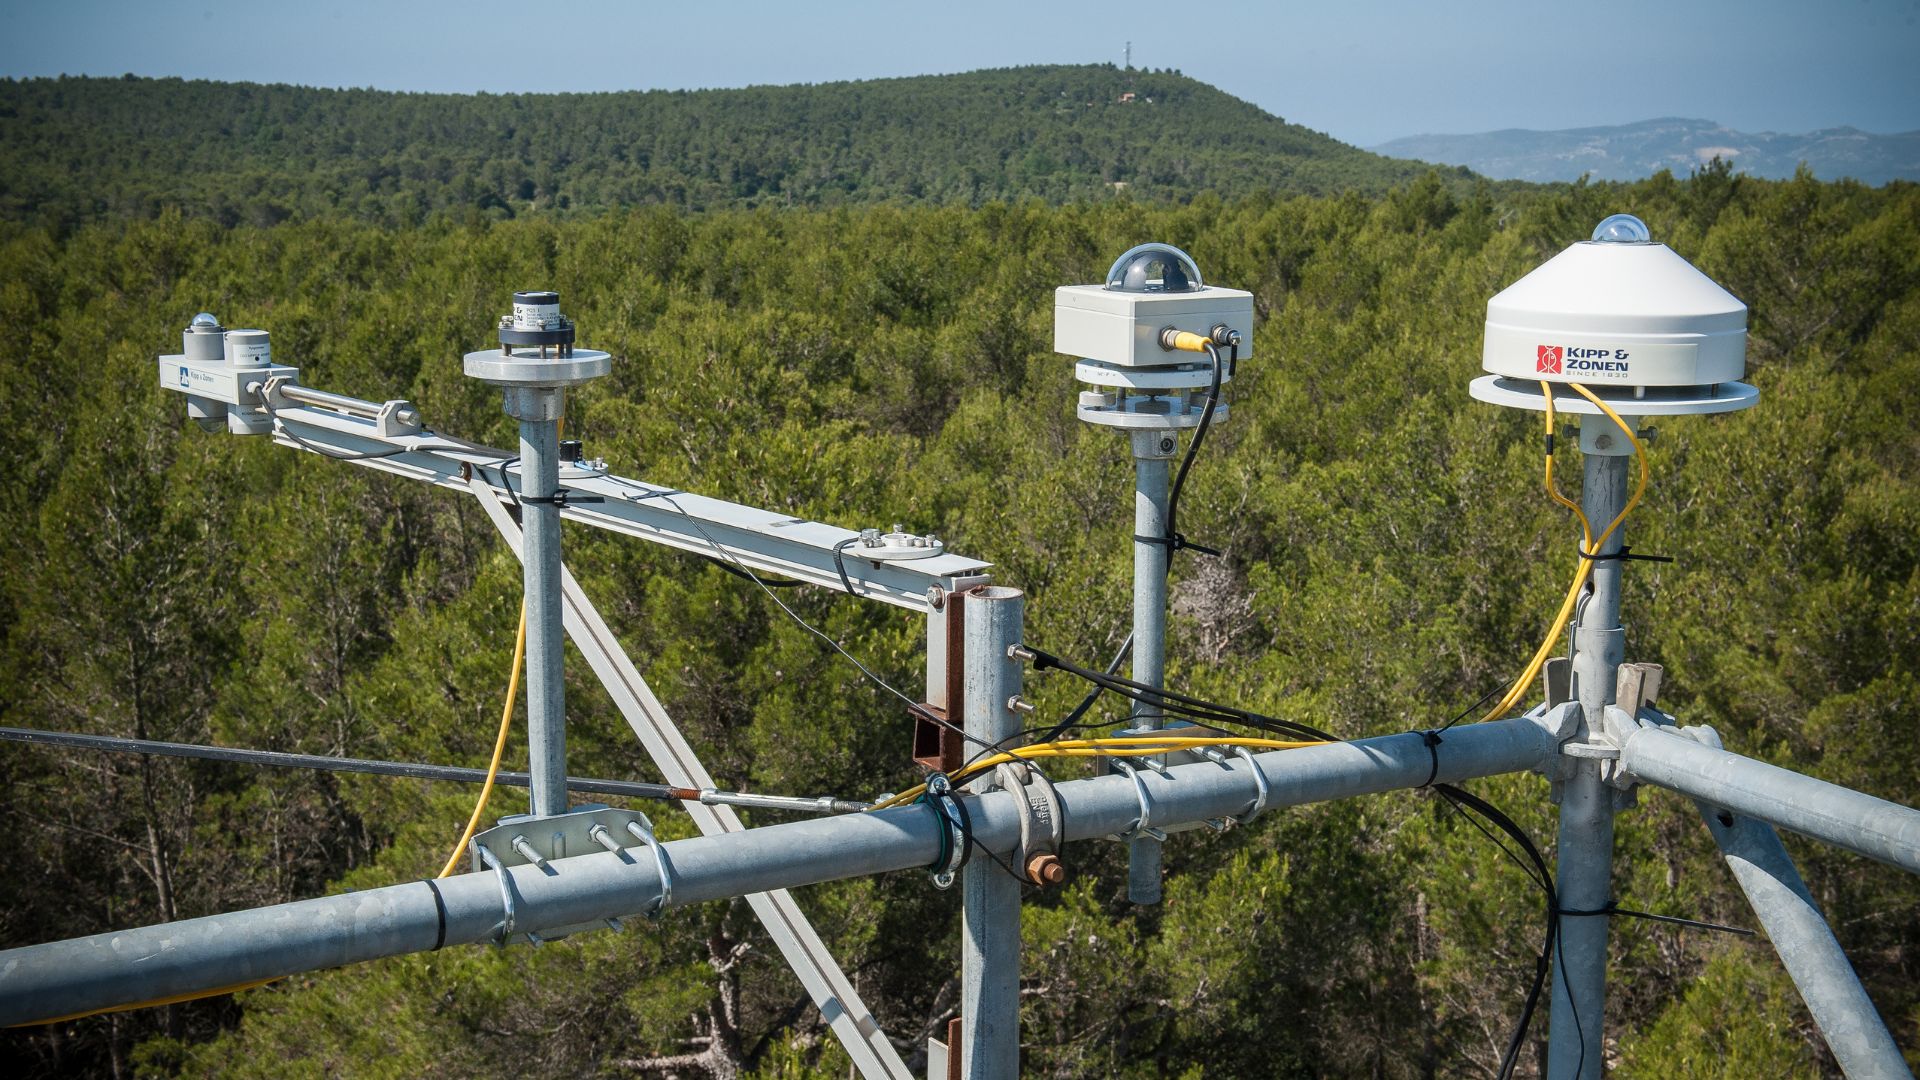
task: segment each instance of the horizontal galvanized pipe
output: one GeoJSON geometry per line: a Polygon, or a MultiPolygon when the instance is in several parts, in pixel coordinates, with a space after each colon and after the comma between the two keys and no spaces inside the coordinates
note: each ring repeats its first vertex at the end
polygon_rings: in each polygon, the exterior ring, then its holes
{"type": "MultiPolygon", "coordinates": [[[[0,1027],[442,947],[495,940],[505,914],[500,874],[487,871],[0,951],[0,1027]]],[[[812,819],[665,844],[675,906],[847,878],[925,867],[937,856],[940,826],[932,810],[917,804],[879,812],[812,819]]],[[[1422,735],[1413,733],[1173,767],[1166,775],[1140,770],[1152,823],[1171,825],[1243,814],[1256,798],[1255,769],[1265,782],[1269,807],[1295,805],[1421,786],[1434,763],[1422,735]]],[[[586,854],[557,861],[546,870],[525,864],[508,868],[517,933],[644,912],[662,891],[654,861],[647,851],[586,854]]],[[[1437,783],[1532,769],[1554,751],[1555,738],[1535,720],[1523,718],[1453,728],[1438,748],[1437,783]]],[[[1067,840],[1082,840],[1124,832],[1142,813],[1136,783],[1123,775],[1060,783],[1067,840]]],[[[1008,853],[1017,845],[1020,816],[1011,793],[967,797],[974,834],[991,851],[1008,853]]]]}
{"type": "Polygon", "coordinates": [[[1618,770],[1628,779],[1672,790],[1736,814],[1747,816],[1920,874],[1920,811],[1705,745],[1663,728],[1648,726],[1632,732],[1621,749],[1618,770]]]}

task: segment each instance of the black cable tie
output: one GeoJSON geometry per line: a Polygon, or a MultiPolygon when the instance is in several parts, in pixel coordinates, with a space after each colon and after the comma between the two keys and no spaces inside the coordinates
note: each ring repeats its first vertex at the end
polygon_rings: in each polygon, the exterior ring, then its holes
{"type": "Polygon", "coordinates": [[[1438,747],[1444,742],[1438,730],[1427,730],[1420,732],[1424,744],[1429,751],[1431,760],[1430,775],[1417,787],[1424,788],[1432,786],[1437,777],[1439,764],[1438,759],[1438,747]]]}
{"type": "Polygon", "coordinates": [[[1623,545],[1618,552],[1607,554],[1594,554],[1583,551],[1579,552],[1580,558],[1593,562],[1606,561],[1632,561],[1666,563],[1674,563],[1676,558],[1669,556],[1633,554],[1631,546],[1623,545]]]}
{"type": "Polygon", "coordinates": [[[1554,432],[1548,431],[1545,437],[1545,452],[1550,458],[1554,453],[1554,432]]]}
{"type": "Polygon", "coordinates": [[[437,920],[436,940],[432,948],[435,952],[444,946],[446,937],[448,914],[443,895],[433,879],[424,879],[424,883],[432,892],[436,910],[437,920]]]}
{"type": "Polygon", "coordinates": [[[522,503],[537,505],[552,505],[564,509],[577,503],[601,503],[605,501],[603,496],[577,493],[571,489],[560,489],[554,496],[540,497],[521,493],[517,500],[522,503]]]}
{"type": "Polygon", "coordinates": [[[1556,916],[1579,917],[1604,917],[1623,916],[1693,928],[1733,934],[1743,936],[1757,936],[1756,932],[1750,929],[1618,907],[1617,900],[1610,900],[1603,907],[1589,910],[1568,909],[1555,907],[1556,916]]]}
{"type": "Polygon", "coordinates": [[[1134,534],[1134,542],[1168,547],[1170,553],[1184,549],[1188,549],[1214,557],[1221,557],[1224,552],[1188,540],[1184,534],[1176,533],[1169,537],[1156,537],[1134,534]]]}

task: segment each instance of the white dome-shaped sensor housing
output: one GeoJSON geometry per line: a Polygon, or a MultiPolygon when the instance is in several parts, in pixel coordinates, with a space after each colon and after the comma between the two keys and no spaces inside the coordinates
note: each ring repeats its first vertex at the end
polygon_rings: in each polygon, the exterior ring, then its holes
{"type": "Polygon", "coordinates": [[[1650,241],[1644,224],[1629,215],[1614,215],[1601,222],[1592,240],[1575,243],[1488,301],[1483,356],[1484,370],[1511,379],[1585,384],[1595,387],[1702,387],[1739,380],[1743,375],[1747,307],[1665,245],[1650,241]]]}
{"type": "Polygon", "coordinates": [[[1138,293],[1172,293],[1200,291],[1205,287],[1200,272],[1192,258],[1179,249],[1166,244],[1148,243],[1131,248],[1118,258],[1107,273],[1105,288],[1110,291],[1138,293]]]}

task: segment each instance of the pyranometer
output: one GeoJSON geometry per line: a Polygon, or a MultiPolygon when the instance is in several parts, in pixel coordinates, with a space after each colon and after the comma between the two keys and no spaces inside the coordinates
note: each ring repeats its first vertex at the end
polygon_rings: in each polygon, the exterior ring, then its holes
{"type": "MultiPolygon", "coordinates": [[[[1634,415],[1664,415],[1734,411],[1754,404],[1758,392],[1743,383],[1747,306],[1666,246],[1652,241],[1647,225],[1631,215],[1616,214],[1601,222],[1588,241],[1577,242],[1489,300],[1482,365],[1491,374],[1472,383],[1474,397],[1497,404],[1536,409],[1545,407],[1540,383],[1579,383],[1634,415]]],[[[1584,398],[1569,394],[1555,400],[1569,412],[1597,412],[1584,398]]]]}

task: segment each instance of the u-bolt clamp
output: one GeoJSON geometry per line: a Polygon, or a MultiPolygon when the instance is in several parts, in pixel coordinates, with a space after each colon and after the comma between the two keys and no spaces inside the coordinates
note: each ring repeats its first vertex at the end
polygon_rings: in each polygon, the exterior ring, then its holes
{"type": "Polygon", "coordinates": [[[657,919],[671,902],[672,888],[672,876],[670,864],[664,849],[653,832],[650,819],[636,811],[636,820],[626,821],[626,830],[638,840],[641,845],[650,848],[657,868],[660,890],[654,902],[644,913],[648,919],[657,919]]]}
{"type": "MultiPolygon", "coordinates": [[[[514,891],[505,866],[493,852],[483,844],[476,844],[475,847],[483,864],[495,871],[503,900],[503,918],[497,927],[494,943],[504,947],[515,932],[517,918],[514,891]]],[[[529,940],[538,943],[540,939],[529,933],[529,940]]]]}
{"type": "Polygon", "coordinates": [[[1050,779],[1038,768],[1023,762],[1007,762],[996,766],[996,779],[1001,787],[1019,797],[1018,805],[1021,810],[1020,844],[1015,863],[1029,884],[1040,886],[1057,884],[1064,880],[1065,872],[1059,858],[1064,839],[1064,814],[1057,791],[1050,779]]]}
{"type": "Polygon", "coordinates": [[[1234,756],[1246,760],[1255,784],[1256,792],[1252,803],[1244,813],[1233,819],[1237,825],[1248,825],[1266,809],[1270,792],[1268,782],[1253,755],[1244,747],[1236,746],[1232,748],[1234,756]]]}
{"type": "Polygon", "coordinates": [[[1130,778],[1134,784],[1140,812],[1135,822],[1125,831],[1116,835],[1116,839],[1127,841],[1143,836],[1164,842],[1167,833],[1150,825],[1151,803],[1143,777],[1131,764],[1123,760],[1116,759],[1111,762],[1112,768],[1130,778]]]}
{"type": "Polygon", "coordinates": [[[940,854],[928,868],[935,887],[943,890],[952,886],[956,874],[968,862],[970,833],[967,812],[959,800],[947,776],[937,772],[928,778],[924,800],[939,820],[941,832],[940,854]]]}

